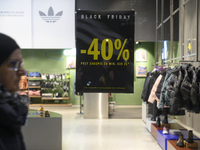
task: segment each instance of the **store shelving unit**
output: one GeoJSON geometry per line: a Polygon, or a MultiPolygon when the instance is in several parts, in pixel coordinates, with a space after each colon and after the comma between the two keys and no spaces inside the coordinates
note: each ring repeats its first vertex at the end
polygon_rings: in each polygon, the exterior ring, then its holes
{"type": "Polygon", "coordinates": [[[41,98],[42,102],[45,100],[69,100],[69,97],[62,97],[58,98],[55,97],[51,98],[41,98]]]}
{"type": "MultiPolygon", "coordinates": [[[[70,100],[70,96],[66,97],[49,97],[35,96],[28,96],[31,98],[39,98],[41,99],[41,103],[43,103],[43,101],[48,100],[56,100],[61,101],[66,100],[70,100]]],[[[41,72],[39,73],[41,74],[45,71],[47,70],[51,72],[54,71],[65,71],[62,69],[63,70],[58,69],[60,70],[52,69],[46,69],[42,70],[38,69],[33,69],[29,70],[30,72],[34,70],[35,71],[41,72]]],[[[28,81],[33,80],[41,80],[42,82],[42,78],[40,77],[27,77],[28,81]]],[[[41,86],[28,86],[28,90],[31,89],[40,89],[42,90],[41,86]]]]}
{"type": "MultiPolygon", "coordinates": [[[[28,84],[28,91],[31,89],[41,89],[41,86],[29,86],[28,84]]],[[[29,83],[29,80],[41,80],[41,77],[27,77],[29,83]]],[[[29,95],[30,98],[41,98],[41,96],[37,96],[33,95],[31,96],[29,95]]]]}

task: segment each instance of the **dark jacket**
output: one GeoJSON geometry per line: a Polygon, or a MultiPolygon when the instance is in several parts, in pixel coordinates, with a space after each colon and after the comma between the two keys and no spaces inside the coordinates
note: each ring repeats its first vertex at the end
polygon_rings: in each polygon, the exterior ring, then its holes
{"type": "Polygon", "coordinates": [[[175,75],[172,81],[170,82],[173,82],[173,85],[169,84],[167,90],[167,91],[171,93],[170,96],[170,114],[172,114],[176,115],[181,108],[183,107],[184,103],[180,90],[181,85],[183,80],[182,67],[183,66],[180,66],[178,67],[172,71],[172,75],[173,74],[175,75]]]}
{"type": "Polygon", "coordinates": [[[191,75],[192,84],[191,89],[190,97],[193,105],[194,106],[199,104],[198,100],[199,88],[197,81],[197,76],[195,70],[195,68],[194,67],[191,67],[190,66],[189,71],[191,75]]]}
{"type": "Polygon", "coordinates": [[[199,101],[199,96],[198,98],[199,94],[199,89],[198,91],[199,87],[197,81],[197,75],[195,71],[195,67],[194,66],[190,66],[188,69],[188,73],[190,80],[191,85],[190,96],[190,102],[192,106],[191,105],[192,109],[191,107],[191,112],[198,113],[200,112],[199,101]]]}
{"type": "Polygon", "coordinates": [[[27,107],[23,104],[20,101],[20,96],[18,95],[15,97],[9,94],[6,93],[8,93],[0,84],[0,150],[25,150],[25,144],[24,144],[22,135],[21,130],[21,126],[25,124],[25,122],[27,115],[27,107]]]}
{"type": "Polygon", "coordinates": [[[143,87],[143,90],[141,95],[141,99],[143,99],[145,95],[146,91],[146,88],[149,82],[149,76],[151,72],[148,72],[146,77],[145,80],[143,87]]]}
{"type": "Polygon", "coordinates": [[[157,102],[158,105],[158,103],[160,98],[160,94],[164,80],[166,75],[169,70],[171,70],[171,69],[169,66],[168,68],[164,68],[161,72],[160,70],[160,74],[159,76],[155,82],[151,91],[150,98],[148,100],[149,104],[148,102],[148,114],[151,114],[155,116],[164,115],[163,112],[159,111],[158,110],[157,105],[156,106],[153,101],[156,100],[157,102]],[[152,97],[152,94],[154,96],[152,97]],[[153,98],[154,98],[155,99],[151,99],[153,98]]]}
{"type": "Polygon", "coordinates": [[[169,106],[170,106],[170,96],[168,92],[167,91],[167,87],[170,82],[174,77],[174,74],[173,76],[172,72],[176,67],[174,68],[173,69],[168,71],[165,77],[161,91],[160,97],[160,101],[158,105],[158,109],[162,111],[163,111],[164,105],[169,106]]]}
{"type": "Polygon", "coordinates": [[[190,77],[189,68],[192,66],[189,64],[182,66],[183,76],[184,76],[183,79],[180,89],[180,91],[182,95],[182,97],[184,101],[184,108],[188,110],[191,110],[192,108],[192,103],[190,97],[192,82],[191,78],[190,77]]]}
{"type": "Polygon", "coordinates": [[[157,88],[156,93],[155,93],[158,98],[159,100],[160,98],[161,91],[165,78],[165,77],[168,71],[172,69],[169,67],[167,68],[166,68],[161,72],[162,78],[157,88]]]}
{"type": "Polygon", "coordinates": [[[181,108],[185,108],[187,110],[192,112],[199,113],[200,107],[199,109],[198,85],[197,80],[197,76],[195,72],[195,67],[190,64],[186,64],[182,65],[173,70],[172,73],[173,75],[174,73],[175,77],[171,82],[171,83],[174,82],[174,83],[171,89],[171,84],[169,84],[167,89],[168,93],[169,91],[171,92],[170,103],[170,113],[176,115],[181,108]]]}
{"type": "Polygon", "coordinates": [[[159,99],[155,94],[157,87],[159,84],[162,78],[162,77],[161,73],[155,82],[152,88],[151,92],[149,96],[148,103],[148,114],[152,114],[152,116],[157,109],[157,104],[159,101],[159,99]],[[153,101],[158,101],[156,103],[153,101]]]}
{"type": "Polygon", "coordinates": [[[152,72],[151,72],[145,84],[144,90],[146,91],[144,91],[143,100],[145,102],[147,102],[151,91],[154,84],[156,80],[160,74],[160,72],[156,71],[152,72]]]}

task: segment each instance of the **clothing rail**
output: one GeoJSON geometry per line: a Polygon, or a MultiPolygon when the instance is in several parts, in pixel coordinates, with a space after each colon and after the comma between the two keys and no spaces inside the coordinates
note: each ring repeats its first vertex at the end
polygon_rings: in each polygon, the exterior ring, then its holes
{"type": "MultiPolygon", "coordinates": [[[[191,57],[196,55],[196,53],[193,53],[193,54],[182,56],[182,58],[184,58],[191,57]]],[[[164,60],[163,62],[167,62],[172,60],[181,59],[181,57],[175,57],[177,58],[173,58],[168,60],[164,60]]],[[[193,62],[197,62],[199,61],[189,60],[180,60],[180,61],[193,62]]],[[[156,62],[156,64],[161,64],[162,62],[161,60],[160,62],[156,62]]]]}

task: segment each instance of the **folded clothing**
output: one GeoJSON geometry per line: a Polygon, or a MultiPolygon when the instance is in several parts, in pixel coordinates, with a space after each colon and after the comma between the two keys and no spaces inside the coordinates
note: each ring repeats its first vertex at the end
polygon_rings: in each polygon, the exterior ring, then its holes
{"type": "Polygon", "coordinates": [[[41,90],[29,90],[29,96],[40,96],[41,90]]]}
{"type": "Polygon", "coordinates": [[[18,92],[19,95],[27,95],[27,93],[25,92],[18,92]]]}
{"type": "Polygon", "coordinates": [[[38,72],[29,72],[29,77],[41,77],[41,74],[38,72]]]}
{"type": "Polygon", "coordinates": [[[42,93],[42,97],[47,98],[53,98],[53,93],[42,93]]]}
{"type": "Polygon", "coordinates": [[[29,81],[28,84],[30,86],[40,86],[40,81],[29,81]]]}

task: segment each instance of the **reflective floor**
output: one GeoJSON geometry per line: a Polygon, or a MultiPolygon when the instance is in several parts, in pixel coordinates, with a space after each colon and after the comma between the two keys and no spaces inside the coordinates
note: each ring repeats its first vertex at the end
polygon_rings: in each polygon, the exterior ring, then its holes
{"type": "MultiPolygon", "coordinates": [[[[97,119],[84,119],[82,114],[76,114],[80,112],[80,108],[76,106],[69,107],[63,106],[44,106],[44,109],[62,114],[62,150],[150,150],[148,149],[155,150],[161,150],[161,147],[157,143],[153,136],[150,134],[146,128],[146,124],[140,119],[105,119],[101,120],[97,119]]],[[[38,106],[30,106],[31,109],[38,109],[38,106]]]]}

